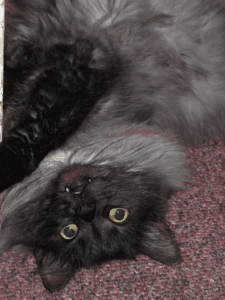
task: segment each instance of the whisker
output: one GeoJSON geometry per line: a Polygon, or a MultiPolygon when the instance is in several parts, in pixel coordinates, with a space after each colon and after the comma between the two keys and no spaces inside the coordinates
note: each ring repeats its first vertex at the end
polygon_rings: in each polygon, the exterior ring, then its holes
{"type": "Polygon", "coordinates": [[[151,192],[148,192],[154,196],[158,197],[164,200],[168,201],[168,199],[158,195],[151,192]]]}

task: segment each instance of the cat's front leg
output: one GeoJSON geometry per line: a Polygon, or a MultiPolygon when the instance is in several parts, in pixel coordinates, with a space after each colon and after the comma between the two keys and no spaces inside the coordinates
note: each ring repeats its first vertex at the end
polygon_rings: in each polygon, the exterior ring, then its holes
{"type": "MultiPolygon", "coordinates": [[[[8,118],[13,120],[17,114],[15,125],[9,128],[3,128],[6,133],[0,148],[0,192],[23,179],[34,171],[45,156],[51,151],[63,145],[72,133],[77,131],[82,123],[86,118],[98,101],[113,85],[119,73],[118,58],[108,53],[103,47],[84,39],[79,39],[72,45],[67,45],[59,44],[54,46],[49,50],[42,50],[44,68],[38,66],[37,71],[34,70],[33,75],[24,80],[21,91],[12,95],[12,99],[16,99],[15,104],[8,101],[13,113],[9,114],[8,118]],[[22,99],[20,103],[17,99],[22,99]]],[[[5,124],[11,123],[5,120],[5,124]]]]}
{"type": "Polygon", "coordinates": [[[19,145],[21,143],[15,143],[15,140],[11,146],[9,141],[5,142],[2,142],[0,146],[0,192],[1,192],[8,188],[15,183],[20,181],[27,175],[28,175],[34,170],[35,166],[32,168],[28,166],[30,164],[27,162],[31,161],[28,157],[28,151],[24,151],[25,149],[19,145]]]}

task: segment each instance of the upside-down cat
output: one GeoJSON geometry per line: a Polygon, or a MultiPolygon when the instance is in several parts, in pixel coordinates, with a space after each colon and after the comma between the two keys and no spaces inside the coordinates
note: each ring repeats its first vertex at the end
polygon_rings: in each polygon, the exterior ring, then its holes
{"type": "Polygon", "coordinates": [[[198,0],[194,1],[184,0],[68,0],[23,0],[14,2],[19,10],[6,18],[4,70],[4,102],[3,141],[0,146],[0,191],[6,190],[3,201],[0,249],[1,253],[19,244],[29,250],[36,256],[39,272],[46,288],[51,292],[64,288],[79,267],[87,268],[115,259],[133,259],[139,254],[145,254],[160,262],[172,265],[181,262],[181,254],[172,232],[166,223],[165,216],[168,209],[168,200],[173,193],[183,187],[188,178],[188,171],[183,154],[183,145],[202,142],[206,138],[225,134],[225,1],[198,0]]]}

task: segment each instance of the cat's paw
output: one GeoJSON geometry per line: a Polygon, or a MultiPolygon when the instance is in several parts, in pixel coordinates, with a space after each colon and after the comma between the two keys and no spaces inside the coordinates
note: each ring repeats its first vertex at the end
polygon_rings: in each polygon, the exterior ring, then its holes
{"type": "Polygon", "coordinates": [[[53,86],[60,86],[66,90],[75,93],[79,92],[88,95],[98,95],[98,97],[108,89],[109,85],[113,83],[115,78],[118,76],[120,68],[118,55],[109,52],[99,41],[93,41],[83,38],[77,38],[73,44],[59,43],[54,45],[46,50],[44,49],[42,65],[48,66],[44,72],[46,77],[51,78],[53,86]]]}

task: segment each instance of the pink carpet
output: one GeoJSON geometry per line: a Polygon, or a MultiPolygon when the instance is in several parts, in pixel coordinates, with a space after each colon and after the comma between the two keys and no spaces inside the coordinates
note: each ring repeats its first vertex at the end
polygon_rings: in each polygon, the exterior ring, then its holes
{"type": "MultiPolygon", "coordinates": [[[[30,255],[21,254],[16,257],[14,252],[10,251],[0,256],[0,299],[31,300],[55,300],[62,299],[66,300],[109,299],[115,300],[132,299],[140,299],[144,300],[153,299],[177,299],[181,300],[200,299],[207,299],[220,300],[225,299],[225,142],[221,139],[207,141],[204,145],[193,148],[187,148],[187,157],[193,170],[192,183],[187,185],[186,190],[177,193],[170,201],[171,205],[170,211],[167,216],[171,229],[175,231],[177,240],[180,244],[183,261],[179,266],[173,267],[165,266],[144,256],[139,256],[136,261],[120,261],[107,264],[95,270],[83,270],[77,273],[74,278],[64,290],[51,294],[45,290],[38,275],[33,275],[32,271],[36,266],[34,258],[30,255]]],[[[6,8],[11,9],[7,0],[6,1],[6,8]]]]}

